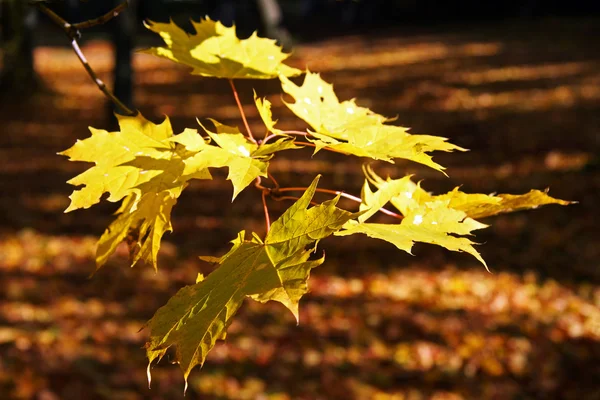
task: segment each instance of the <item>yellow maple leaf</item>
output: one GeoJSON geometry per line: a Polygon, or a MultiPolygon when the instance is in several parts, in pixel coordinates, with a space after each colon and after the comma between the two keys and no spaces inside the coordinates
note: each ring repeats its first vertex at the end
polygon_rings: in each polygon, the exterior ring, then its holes
{"type": "Polygon", "coordinates": [[[120,131],[112,132],[90,128],[92,136],[84,140],[79,140],[70,148],[58,154],[68,156],[71,161],[92,162],[96,165],[68,181],[69,184],[76,186],[84,185],[83,189],[75,190],[70,197],[71,203],[65,212],[83,208],[87,208],[99,202],[101,197],[105,193],[109,193],[108,201],[115,202],[120,200],[139,184],[150,181],[160,173],[154,169],[143,169],[126,164],[142,156],[157,160],[169,157],[176,144],[164,141],[172,136],[172,129],[168,117],[162,124],[156,125],[148,121],[142,116],[131,117],[118,115],[120,131]]]}
{"type": "Polygon", "coordinates": [[[260,302],[275,301],[281,303],[293,313],[297,321],[299,317],[298,309],[299,301],[308,291],[307,283],[312,269],[322,264],[325,258],[310,259],[318,241],[340,229],[344,223],[358,215],[336,207],[339,197],[314,207],[308,208],[317,188],[318,176],[299,200],[274,222],[263,242],[255,233],[250,241],[246,240],[244,231],[240,232],[229,252],[220,258],[204,257],[207,261],[219,263],[219,267],[207,276],[194,284],[183,288],[155,313],[147,325],[150,330],[150,337],[145,346],[150,365],[156,359],[160,360],[171,346],[175,346],[175,358],[183,372],[186,383],[192,369],[198,365],[202,366],[206,358],[218,339],[223,339],[236,312],[247,297],[260,302]]]}
{"type": "Polygon", "coordinates": [[[307,122],[315,132],[310,132],[314,139],[308,138],[315,146],[315,152],[326,147],[347,154],[391,162],[396,158],[402,158],[423,164],[440,171],[444,168],[432,160],[428,153],[432,151],[465,151],[467,150],[447,142],[446,138],[428,135],[413,135],[408,133],[408,128],[385,124],[389,119],[366,108],[356,105],[354,100],[339,102],[332,85],[322,80],[319,74],[307,72],[303,84],[299,87],[285,77],[280,77],[283,90],[294,98],[295,103],[285,103],[297,116],[307,122]]]}
{"type": "Polygon", "coordinates": [[[259,98],[254,91],[254,101],[260,116],[267,129],[267,131],[275,134],[282,135],[282,131],[274,127],[276,126],[277,120],[273,120],[272,115],[271,106],[271,102],[265,98],[259,98]]]}
{"type": "Polygon", "coordinates": [[[445,194],[433,195],[424,190],[408,176],[398,179],[382,179],[368,165],[364,170],[366,177],[361,196],[362,200],[360,210],[364,212],[354,221],[350,221],[344,226],[344,230],[335,234],[339,236],[345,236],[358,233],[390,242],[400,249],[410,253],[414,241],[439,245],[453,251],[461,251],[469,253],[487,267],[486,263],[473,246],[474,242],[462,236],[471,235],[473,230],[481,229],[488,226],[473,219],[529,208],[536,208],[541,205],[550,204],[567,205],[571,202],[552,198],[545,193],[535,190],[523,195],[510,195],[504,194],[495,196],[475,193],[471,194],[462,192],[457,188],[445,194]],[[378,224],[365,222],[389,202],[404,216],[399,224],[378,224]],[[373,192],[369,184],[374,185],[378,190],[373,192]]]}
{"type": "Polygon", "coordinates": [[[229,167],[227,179],[231,181],[234,189],[232,200],[244,189],[259,176],[266,177],[270,159],[275,152],[284,150],[301,148],[293,144],[293,138],[284,137],[275,142],[260,146],[250,140],[240,132],[238,128],[222,124],[215,120],[211,120],[215,127],[215,133],[201,125],[210,138],[217,145],[202,145],[198,142],[191,145],[200,150],[193,156],[185,160],[185,169],[182,175],[186,176],[197,171],[204,171],[210,168],[229,167]]]}
{"type": "Polygon", "coordinates": [[[441,246],[449,250],[466,252],[472,255],[487,268],[486,263],[473,246],[474,242],[462,236],[471,235],[473,230],[481,229],[488,226],[468,217],[464,212],[448,208],[448,201],[432,201],[411,209],[399,224],[362,223],[351,221],[344,226],[344,230],[334,234],[344,236],[361,233],[373,238],[384,240],[393,244],[398,248],[410,253],[414,242],[430,243],[441,246]]]}
{"type": "MultiPolygon", "coordinates": [[[[447,201],[450,208],[465,212],[468,217],[476,219],[522,210],[536,208],[543,205],[555,204],[562,205],[572,204],[572,202],[554,198],[548,195],[545,191],[534,190],[522,195],[503,194],[491,195],[476,193],[463,193],[458,187],[447,193],[439,195],[433,195],[424,190],[408,176],[395,180],[389,178],[385,180],[377,175],[370,167],[366,167],[364,171],[367,178],[365,183],[362,208],[370,208],[369,204],[376,205],[380,208],[389,201],[393,205],[404,215],[411,209],[421,204],[433,201],[447,201]],[[375,194],[370,192],[369,182],[379,189],[375,194]]],[[[373,216],[372,210],[362,216],[365,221],[365,215],[373,216]]]]}
{"type": "Polygon", "coordinates": [[[165,43],[167,47],[158,47],[142,50],[141,52],[169,59],[193,68],[192,74],[214,77],[233,79],[273,79],[281,75],[288,76],[300,75],[301,71],[283,64],[284,60],[288,58],[289,54],[283,53],[280,47],[276,45],[275,40],[259,37],[254,32],[249,38],[241,40],[237,37],[235,26],[227,27],[217,21],[212,21],[209,17],[198,22],[191,21],[196,34],[189,34],[172,22],[166,23],[150,22],[146,24],[147,28],[159,34],[165,43]]]}
{"type": "Polygon", "coordinates": [[[80,208],[87,208],[99,202],[103,193],[109,193],[108,200],[114,202],[124,199],[116,220],[112,222],[99,240],[96,258],[97,269],[101,267],[115,251],[119,243],[129,237],[132,254],[132,266],[141,260],[157,268],[157,256],[161,238],[165,232],[171,231],[170,212],[189,179],[211,179],[208,169],[196,169],[185,175],[186,160],[197,153],[188,149],[200,148],[204,140],[195,130],[188,129],[174,137],[169,118],[157,125],[138,115],[133,117],[117,115],[120,131],[112,132],[90,128],[92,136],[86,139],[77,141],[75,145],[60,154],[69,156],[71,161],[94,162],[94,166],[67,182],[84,188],[73,191],[67,212],[80,208]],[[182,146],[178,142],[189,144],[189,148],[182,146]]]}

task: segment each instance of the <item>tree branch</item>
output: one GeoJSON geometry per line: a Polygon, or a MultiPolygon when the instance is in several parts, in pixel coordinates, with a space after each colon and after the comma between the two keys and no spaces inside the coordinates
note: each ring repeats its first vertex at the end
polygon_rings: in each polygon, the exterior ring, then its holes
{"type": "Polygon", "coordinates": [[[99,17],[85,21],[80,23],[72,24],[72,27],[78,30],[88,28],[99,25],[103,25],[112,19],[116,17],[128,7],[128,0],[124,0],[121,4],[118,5],[110,11],[103,15],[99,17]]]}
{"type": "Polygon", "coordinates": [[[101,79],[97,75],[89,63],[81,50],[77,41],[81,37],[80,28],[86,28],[105,23],[116,16],[127,7],[127,0],[103,16],[91,20],[76,24],[71,24],[65,20],[48,7],[42,2],[37,2],[31,3],[51,19],[56,24],[61,27],[70,39],[72,48],[90,77],[107,98],[120,109],[125,115],[132,116],[137,115],[137,111],[131,110],[112,93],[101,79]]]}

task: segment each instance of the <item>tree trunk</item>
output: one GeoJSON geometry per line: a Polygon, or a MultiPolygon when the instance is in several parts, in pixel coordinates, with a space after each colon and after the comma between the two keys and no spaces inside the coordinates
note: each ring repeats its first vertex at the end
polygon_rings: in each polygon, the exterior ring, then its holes
{"type": "Polygon", "coordinates": [[[33,49],[33,29],[36,22],[36,15],[33,9],[24,0],[5,0],[0,2],[0,9],[3,28],[2,53],[2,71],[0,75],[0,90],[5,94],[24,96],[31,94],[38,86],[39,82],[34,68],[33,49]]]}
{"type": "MultiPolygon", "coordinates": [[[[137,0],[130,0],[128,9],[116,18],[110,22],[112,38],[115,48],[114,85],[114,94],[118,98],[128,107],[133,110],[134,108],[134,85],[132,61],[132,54],[134,47],[134,41],[136,26],[136,12],[137,0]]],[[[115,108],[116,113],[121,111],[115,108]]],[[[116,7],[118,2],[114,1],[116,7]]]]}

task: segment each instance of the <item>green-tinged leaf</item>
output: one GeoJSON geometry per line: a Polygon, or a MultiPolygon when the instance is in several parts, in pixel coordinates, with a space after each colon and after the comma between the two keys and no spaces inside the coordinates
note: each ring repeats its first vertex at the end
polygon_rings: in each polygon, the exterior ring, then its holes
{"type": "Polygon", "coordinates": [[[338,230],[350,219],[357,217],[360,213],[351,213],[336,207],[339,196],[314,207],[307,209],[316,190],[318,179],[317,177],[306,191],[303,196],[276,221],[272,225],[264,243],[269,244],[269,251],[273,258],[280,259],[286,258],[313,242],[329,236],[334,232],[338,230]]]}
{"type": "Polygon", "coordinates": [[[192,74],[214,77],[233,79],[269,79],[276,78],[280,75],[289,76],[299,75],[301,71],[283,64],[284,60],[288,58],[289,54],[283,53],[281,47],[277,46],[275,40],[260,38],[254,32],[248,39],[240,40],[236,35],[235,26],[226,27],[220,23],[207,18],[198,22],[191,21],[196,33],[189,34],[172,22],[166,23],[149,22],[146,27],[152,31],[159,34],[164,41],[166,46],[147,49],[142,52],[162,57],[193,68],[192,74]]]}
{"type": "Polygon", "coordinates": [[[141,260],[157,269],[157,257],[162,237],[165,232],[171,232],[172,228],[170,220],[171,211],[184,187],[179,187],[174,189],[157,192],[145,193],[139,201],[134,201],[135,194],[130,195],[123,203],[124,207],[120,209],[117,219],[110,224],[98,241],[96,260],[97,269],[101,268],[123,240],[128,239],[128,244],[130,248],[131,267],[141,260]]]}
{"type": "Polygon", "coordinates": [[[485,262],[480,255],[473,247],[473,242],[466,238],[454,235],[470,235],[473,230],[484,228],[488,226],[467,217],[464,212],[448,208],[448,201],[433,201],[412,209],[399,224],[380,224],[351,222],[344,226],[344,230],[336,233],[339,237],[359,233],[365,234],[370,237],[387,241],[393,244],[400,249],[410,253],[414,242],[420,242],[438,245],[453,251],[462,251],[471,254],[487,267],[485,262]]]}
{"type": "Polygon", "coordinates": [[[271,102],[265,98],[263,99],[259,98],[254,91],[254,101],[260,116],[267,129],[267,132],[270,132],[274,134],[282,134],[281,130],[275,128],[277,121],[272,119],[271,102]]]}
{"type": "Polygon", "coordinates": [[[367,109],[356,105],[354,100],[340,102],[334,92],[332,86],[321,79],[319,75],[307,72],[303,85],[299,87],[285,77],[281,77],[283,90],[294,98],[295,103],[285,103],[297,116],[307,122],[314,131],[308,139],[315,144],[315,153],[326,147],[338,152],[390,162],[398,158],[414,161],[443,172],[443,167],[435,162],[428,153],[434,151],[465,151],[465,149],[449,143],[446,138],[427,135],[410,135],[407,128],[385,124],[388,119],[367,109]]]}
{"type": "Polygon", "coordinates": [[[155,314],[148,324],[150,336],[146,346],[149,363],[161,358],[170,346],[176,346],[176,360],[179,364],[187,381],[190,371],[197,365],[203,365],[209,351],[214,347],[216,340],[223,336],[234,315],[246,296],[266,292],[281,285],[279,278],[262,245],[250,242],[245,242],[235,246],[219,267],[200,282],[183,288],[162,307],[155,314]]]}
{"type": "Polygon", "coordinates": [[[261,302],[273,300],[281,303],[293,312],[298,320],[298,304],[302,296],[308,291],[307,284],[311,269],[321,264],[325,259],[310,260],[310,256],[316,246],[317,241],[332,234],[348,221],[357,215],[337,208],[336,199],[308,209],[318,181],[318,177],[301,198],[276,221],[263,242],[255,233],[250,241],[246,241],[244,232],[240,232],[230,251],[218,259],[210,256],[209,261],[221,264],[216,270],[197,283],[183,288],[164,306],[160,308],[148,323],[150,338],[146,345],[147,353],[150,363],[162,357],[170,346],[176,346],[176,359],[183,371],[186,382],[191,370],[197,365],[202,365],[217,339],[223,338],[234,314],[246,296],[261,302]]]}

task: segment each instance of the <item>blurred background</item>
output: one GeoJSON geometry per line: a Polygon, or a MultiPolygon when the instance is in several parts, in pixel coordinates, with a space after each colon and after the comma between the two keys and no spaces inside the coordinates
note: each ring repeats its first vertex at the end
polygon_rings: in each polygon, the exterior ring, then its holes
{"type": "MultiPolygon", "coordinates": [[[[82,49],[93,68],[123,100],[156,123],[169,115],[176,133],[207,117],[242,126],[228,82],[189,75],[189,68],[131,50],[161,43],[141,25],[144,19],[182,23],[207,15],[238,26],[241,36],[257,30],[294,50],[289,64],[322,73],[343,100],[357,98],[358,103],[386,116],[398,116],[397,124],[411,127],[413,133],[445,136],[471,152],[435,155],[450,177],[407,161],[375,166],[380,175],[414,174],[428,191],[443,192],[460,185],[465,192],[521,193],[550,187],[552,196],[580,202],[570,207],[551,206],[482,221],[493,225],[475,238],[493,273],[488,273],[472,257],[429,245],[415,245],[413,257],[386,243],[359,236],[324,240],[327,262],[314,271],[300,309],[300,326],[280,304],[245,303],[230,328],[227,342],[216,345],[204,367],[191,373],[187,399],[600,399],[600,235],[597,205],[600,201],[600,2],[547,0],[499,1],[379,0],[345,1],[312,0],[248,1],[137,0],[130,10],[104,26],[83,31],[82,49]]],[[[230,207],[231,185],[223,179],[193,183],[183,194],[173,212],[174,233],[164,236],[157,274],[148,266],[128,267],[126,247],[93,277],[95,241],[108,225],[118,205],[105,203],[64,215],[72,188],[64,182],[89,167],[55,154],[89,135],[88,126],[107,129],[115,125],[111,107],[83,69],[62,30],[21,0],[0,0],[0,399],[182,399],[183,379],[179,368],[165,360],[153,368],[153,387],[147,388],[143,325],[177,290],[213,268],[196,257],[223,254],[240,229],[264,234],[262,205],[256,191],[246,190],[230,207]]],[[[359,159],[321,153],[311,158],[301,151],[273,161],[270,170],[283,185],[308,185],[317,173],[325,174],[321,186],[359,194],[363,180],[359,159]]],[[[239,81],[237,87],[255,132],[263,131],[252,100],[252,89],[271,100],[282,129],[306,129],[283,105],[277,82],[239,81]]],[[[115,6],[110,0],[52,2],[51,8],[72,23],[101,15],[115,6]]],[[[272,217],[290,204],[271,203],[272,217]]]]}

